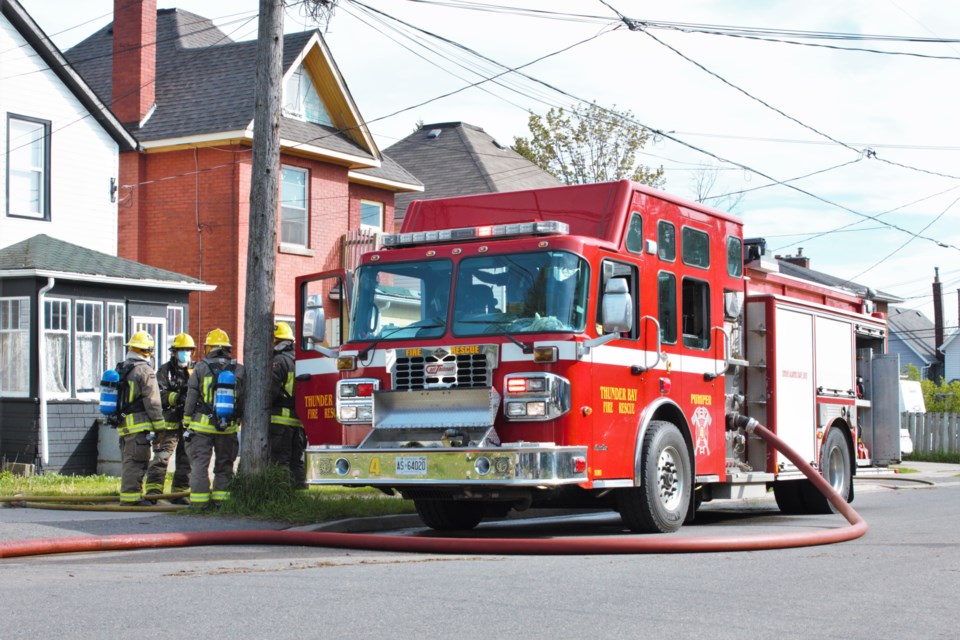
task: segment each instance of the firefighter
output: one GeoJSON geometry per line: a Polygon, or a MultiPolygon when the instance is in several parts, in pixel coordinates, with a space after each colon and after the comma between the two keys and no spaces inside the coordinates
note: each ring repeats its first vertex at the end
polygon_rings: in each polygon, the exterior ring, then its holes
{"type": "MultiPolygon", "coordinates": [[[[187,385],[193,366],[192,356],[195,351],[195,342],[188,333],[179,333],[169,349],[171,356],[158,370],[157,375],[165,424],[163,430],[158,430],[153,445],[153,458],[148,468],[145,487],[147,500],[153,495],[162,494],[170,457],[175,457],[175,468],[171,490],[174,493],[188,492],[190,485],[190,463],[183,438],[184,426],[183,422],[187,385]]],[[[171,500],[175,504],[189,504],[184,496],[171,500]]]]}
{"type": "Polygon", "coordinates": [[[205,342],[205,357],[196,364],[188,382],[184,409],[185,421],[189,416],[189,423],[184,436],[191,466],[190,485],[190,504],[198,507],[217,506],[230,497],[229,486],[234,476],[234,464],[240,451],[238,434],[243,406],[243,367],[231,358],[232,345],[226,332],[220,329],[214,329],[207,334],[205,342]],[[232,372],[236,379],[232,400],[234,405],[230,418],[220,418],[215,409],[215,400],[221,387],[221,374],[224,370],[232,372]],[[208,470],[212,458],[214,462],[212,490],[208,470]]]}
{"type": "Polygon", "coordinates": [[[120,376],[119,391],[120,417],[117,425],[121,451],[121,475],[120,502],[125,505],[146,506],[153,503],[142,499],[141,491],[144,477],[150,458],[149,432],[164,429],[164,422],[159,389],[155,373],[151,363],[155,345],[153,337],[147,331],[139,331],[134,333],[126,344],[128,348],[124,362],[117,365],[120,376]]]}
{"type": "Polygon", "coordinates": [[[297,489],[307,489],[305,480],[306,474],[304,457],[306,438],[303,426],[296,412],[294,393],[295,362],[294,353],[294,336],[290,326],[285,322],[277,322],[274,326],[274,354],[272,364],[272,376],[271,395],[272,401],[269,433],[270,451],[270,462],[287,468],[293,485],[297,489]]]}

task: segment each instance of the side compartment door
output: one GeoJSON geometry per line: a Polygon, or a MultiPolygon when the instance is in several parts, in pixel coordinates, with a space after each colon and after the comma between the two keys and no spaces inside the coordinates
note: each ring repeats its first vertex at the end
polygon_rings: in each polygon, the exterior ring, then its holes
{"type": "Polygon", "coordinates": [[[296,278],[298,330],[296,356],[295,400],[298,414],[304,425],[309,445],[342,444],[343,438],[342,428],[337,418],[335,398],[336,384],[340,377],[337,366],[340,345],[348,334],[349,302],[349,279],[344,269],[296,278]]]}

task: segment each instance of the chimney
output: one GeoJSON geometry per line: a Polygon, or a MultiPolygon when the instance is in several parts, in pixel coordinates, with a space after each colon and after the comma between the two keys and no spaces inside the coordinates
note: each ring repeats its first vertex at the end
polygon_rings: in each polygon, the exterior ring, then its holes
{"type": "Polygon", "coordinates": [[[796,256],[775,256],[777,259],[808,269],[810,268],[810,259],[802,254],[803,248],[799,247],[796,256]]]}
{"type": "Polygon", "coordinates": [[[121,122],[133,130],[139,128],[155,105],[156,49],[156,30],[157,0],[114,0],[112,94],[112,110],[121,122]]]}
{"type": "Polygon", "coordinates": [[[943,355],[940,348],[944,341],[944,319],[943,312],[941,283],[939,279],[939,268],[935,266],[935,278],[933,284],[933,298],[934,314],[935,336],[935,352],[938,359],[942,364],[943,361],[943,355]]]}

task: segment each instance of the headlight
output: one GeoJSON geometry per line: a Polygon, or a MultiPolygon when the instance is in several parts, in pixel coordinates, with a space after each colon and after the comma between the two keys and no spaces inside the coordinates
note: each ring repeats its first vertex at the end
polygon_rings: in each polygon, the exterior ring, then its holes
{"type": "Polygon", "coordinates": [[[337,403],[337,415],[340,423],[347,423],[368,424],[373,422],[374,415],[373,408],[373,396],[379,387],[379,380],[366,378],[356,378],[338,382],[336,399],[337,403]]]}
{"type": "Polygon", "coordinates": [[[554,419],[568,412],[571,405],[569,380],[551,373],[531,372],[505,375],[503,388],[505,393],[504,404],[504,413],[507,420],[526,421],[541,421],[554,419]]]}

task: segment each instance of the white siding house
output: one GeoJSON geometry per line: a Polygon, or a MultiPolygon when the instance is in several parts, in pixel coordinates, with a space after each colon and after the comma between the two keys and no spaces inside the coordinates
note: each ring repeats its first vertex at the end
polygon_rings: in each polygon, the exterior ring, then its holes
{"type": "Polygon", "coordinates": [[[944,354],[944,379],[948,382],[955,380],[960,380],[960,328],[946,339],[939,350],[944,354]]]}
{"type": "Polygon", "coordinates": [[[3,58],[0,76],[0,138],[4,151],[0,156],[0,194],[3,199],[0,211],[0,249],[42,233],[111,255],[117,254],[117,193],[115,189],[120,149],[133,149],[136,143],[94,93],[67,64],[59,51],[15,0],[4,0],[0,14],[0,50],[3,58]]]}

